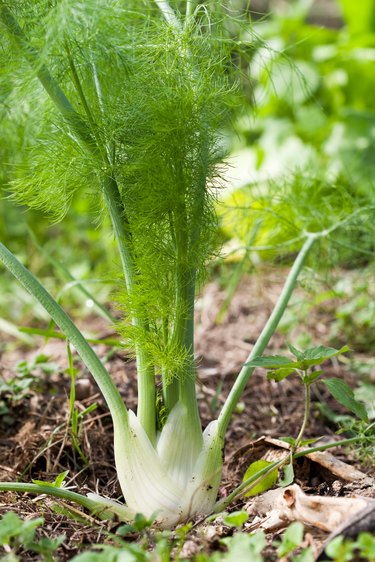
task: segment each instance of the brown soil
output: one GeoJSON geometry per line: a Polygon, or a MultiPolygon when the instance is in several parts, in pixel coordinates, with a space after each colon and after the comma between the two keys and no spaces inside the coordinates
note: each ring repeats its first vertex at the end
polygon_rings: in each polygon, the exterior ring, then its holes
{"type": "MultiPolygon", "coordinates": [[[[89,463],[85,463],[73,446],[69,429],[69,395],[70,377],[63,372],[67,366],[65,342],[50,340],[46,345],[40,340],[39,350],[20,347],[13,342],[7,343],[0,357],[1,376],[6,379],[14,376],[14,367],[18,360],[29,360],[40,352],[47,355],[59,366],[55,373],[48,375],[40,373],[39,380],[23,398],[16,401],[5,393],[0,397],[9,409],[5,416],[0,414],[0,481],[29,481],[33,479],[51,481],[61,472],[68,470],[67,485],[80,492],[98,491],[106,497],[121,498],[121,493],[114,470],[111,419],[95,384],[83,366],[77,362],[79,369],[76,391],[76,406],[81,412],[95,402],[97,408],[84,416],[80,426],[80,446],[89,463]]],[[[196,341],[198,372],[198,384],[203,424],[215,417],[241,366],[245,361],[279,294],[286,272],[280,269],[275,273],[266,270],[244,281],[233,299],[223,322],[216,324],[217,315],[226,293],[214,282],[207,286],[198,302],[196,341]]],[[[297,379],[289,378],[279,383],[267,380],[263,371],[257,370],[250,381],[228,432],[225,451],[226,457],[224,477],[220,492],[223,497],[240,481],[249,464],[249,452],[255,439],[263,435],[271,437],[296,436],[303,417],[303,392],[297,379]]],[[[116,524],[100,522],[79,510],[79,521],[66,515],[67,506],[47,498],[43,499],[3,492],[0,496],[0,515],[11,510],[26,518],[42,515],[46,521],[40,533],[50,537],[64,533],[67,538],[58,551],[60,561],[69,560],[88,545],[108,541],[106,531],[116,529],[116,524]]],[[[121,353],[100,345],[95,348],[100,357],[107,357],[106,363],[130,408],[136,407],[135,365],[121,353]]],[[[298,470],[297,481],[306,491],[323,495],[348,495],[353,493],[353,483],[337,482],[337,477],[311,464],[298,470]]],[[[188,559],[201,550],[208,552],[221,548],[219,538],[234,532],[224,525],[210,523],[208,532],[205,523],[194,526],[186,542],[184,554],[188,559]]],[[[315,344],[326,344],[335,303],[326,302],[305,314],[303,331],[309,334],[315,344]]],[[[306,436],[336,439],[337,426],[322,415],[320,408],[314,403],[306,436]]],[[[335,449],[335,456],[374,476],[370,462],[357,459],[353,451],[335,449]]],[[[351,384],[355,384],[355,376],[344,363],[336,361],[325,366],[327,374],[344,378],[351,384]]],[[[314,402],[325,402],[336,412],[345,412],[328,395],[323,385],[319,385],[313,396],[314,402]]],[[[327,534],[309,528],[309,542],[317,551],[327,534]]],[[[90,319],[90,331],[102,338],[110,335],[100,320],[90,319]]],[[[285,348],[285,336],[277,332],[269,345],[269,354],[285,348]]],[[[293,299],[291,309],[298,317],[302,294],[301,289],[293,299]]],[[[300,322],[287,336],[292,343],[302,330],[300,322]]],[[[24,553],[23,560],[38,560],[34,555],[24,553]]],[[[360,492],[375,497],[374,488],[360,492]]],[[[240,510],[244,502],[239,500],[232,508],[240,510]]],[[[269,549],[269,560],[275,560],[274,550],[269,549]]],[[[278,533],[271,533],[269,539],[270,545],[278,533]]]]}

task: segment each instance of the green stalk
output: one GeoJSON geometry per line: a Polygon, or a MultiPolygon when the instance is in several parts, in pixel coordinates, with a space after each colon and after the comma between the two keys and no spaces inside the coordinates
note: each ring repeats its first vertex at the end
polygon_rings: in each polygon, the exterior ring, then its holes
{"type": "Polygon", "coordinates": [[[156,5],[157,5],[164,17],[168,24],[173,26],[178,29],[180,29],[180,23],[174,11],[170,5],[169,4],[167,0],[155,0],[156,5]]]}
{"type": "MultiPolygon", "coordinates": [[[[110,165],[106,155],[101,154],[100,148],[86,123],[76,111],[62,90],[45,65],[41,65],[37,72],[37,76],[49,96],[56,106],[79,140],[95,157],[101,156],[108,171],[103,180],[103,192],[104,200],[110,216],[119,251],[127,289],[131,293],[134,283],[133,259],[131,251],[131,236],[126,215],[123,206],[117,183],[110,173],[110,165]]],[[[140,348],[136,348],[138,375],[138,416],[151,441],[155,442],[155,394],[154,375],[148,364],[146,356],[140,348]]],[[[11,35],[16,41],[27,59],[32,66],[38,66],[38,53],[28,43],[22,30],[7,7],[1,6],[0,16],[11,35]]],[[[86,99],[80,86],[78,75],[72,74],[81,99],[86,99]]],[[[139,319],[133,319],[134,325],[140,325],[139,319]]],[[[89,114],[87,118],[92,119],[90,111],[87,107],[89,114]]]]}
{"type": "Polygon", "coordinates": [[[186,4],[185,21],[186,19],[185,24],[187,24],[188,23],[190,18],[191,18],[193,12],[193,8],[194,4],[193,0],[186,0],[186,4]]]}
{"type": "Polygon", "coordinates": [[[189,420],[193,433],[199,436],[199,447],[201,447],[201,425],[196,394],[195,383],[194,352],[194,314],[195,284],[196,272],[189,265],[189,229],[185,199],[185,190],[182,171],[181,175],[181,182],[180,205],[178,211],[178,215],[175,219],[176,228],[175,232],[177,257],[176,276],[177,287],[176,294],[176,314],[174,330],[172,337],[179,348],[188,354],[184,371],[178,380],[179,401],[186,407],[189,414],[189,420]]]}
{"type": "MultiPolygon", "coordinates": [[[[319,235],[317,234],[307,234],[307,238],[300,251],[290,271],[278,300],[270,316],[257,341],[248,357],[246,362],[250,362],[254,357],[262,355],[276,329],[283,314],[287,306],[306,258],[308,254],[319,235]]],[[[245,362],[225,402],[218,418],[220,436],[224,438],[230,419],[247,383],[254,371],[254,367],[247,366],[245,362]]]]}
{"type": "Polygon", "coordinates": [[[46,484],[22,483],[0,482],[0,492],[9,491],[20,493],[31,493],[37,495],[47,495],[52,496],[75,503],[84,507],[93,513],[103,519],[113,519],[115,515],[122,517],[122,520],[131,520],[134,515],[130,510],[120,504],[118,506],[108,500],[108,503],[103,497],[103,501],[92,499],[75,492],[62,488],[46,484]]]}
{"type": "Polygon", "coordinates": [[[186,372],[179,382],[179,401],[183,403],[187,408],[189,413],[189,423],[191,423],[192,431],[196,431],[201,436],[201,424],[198,407],[198,403],[196,393],[195,366],[194,361],[194,312],[195,290],[195,271],[189,271],[186,276],[186,285],[184,288],[184,296],[187,309],[185,313],[185,321],[183,337],[183,344],[188,353],[188,363],[186,368],[186,372]]]}
{"type": "Polygon", "coordinates": [[[126,427],[128,423],[127,415],[127,411],[120,394],[113,382],[108,372],[96,354],[67,314],[39,282],[17,259],[1,242],[0,245],[0,260],[4,265],[16,278],[20,283],[43,307],[72,344],[97,383],[108,406],[115,424],[122,425],[126,427]]]}
{"type": "Polygon", "coordinates": [[[299,432],[295,442],[294,449],[296,449],[299,447],[306,429],[308,423],[310,411],[310,384],[304,384],[304,391],[305,395],[304,406],[304,416],[302,424],[299,432]]]}

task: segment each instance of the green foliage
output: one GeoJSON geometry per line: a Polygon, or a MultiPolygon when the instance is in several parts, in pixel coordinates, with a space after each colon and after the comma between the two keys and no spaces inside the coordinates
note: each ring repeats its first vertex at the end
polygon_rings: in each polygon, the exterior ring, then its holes
{"type": "MultiPolygon", "coordinates": [[[[249,491],[245,493],[245,497],[254,496],[267,490],[273,487],[277,481],[278,473],[277,468],[264,475],[260,482],[254,486],[251,487],[249,491]]],[[[244,481],[258,473],[262,469],[273,464],[274,463],[267,461],[263,460],[259,460],[254,462],[249,466],[244,475],[243,480],[244,481]]]]}
{"type": "Polygon", "coordinates": [[[17,553],[21,548],[40,555],[42,560],[46,562],[52,562],[54,553],[65,539],[65,535],[61,535],[53,539],[42,537],[39,541],[36,537],[36,531],[43,523],[43,518],[36,518],[23,521],[14,512],[7,512],[0,520],[0,545],[9,547],[11,550],[7,559],[16,562],[19,560],[17,553]],[[13,558],[9,557],[13,554],[13,558]]]}
{"type": "Polygon", "coordinates": [[[375,288],[373,282],[374,271],[372,265],[359,271],[353,271],[334,284],[332,297],[340,300],[335,308],[334,313],[335,319],[331,327],[330,333],[330,337],[333,342],[339,341],[343,333],[350,346],[358,352],[366,352],[371,351],[375,342],[375,338],[374,334],[375,330],[375,288]]]}
{"type": "Polygon", "coordinates": [[[223,517],[223,521],[226,525],[236,527],[242,527],[243,524],[248,520],[248,516],[247,512],[242,510],[243,511],[235,511],[228,514],[223,517]]]}
{"type": "Polygon", "coordinates": [[[29,396],[35,391],[41,388],[43,384],[43,377],[53,374],[59,371],[59,367],[51,361],[49,357],[43,354],[40,354],[30,361],[23,360],[17,363],[15,367],[15,372],[14,376],[5,378],[0,375],[0,415],[6,423],[10,424],[14,423],[14,419],[10,410],[18,403],[29,396]]]}
{"type": "MultiPolygon", "coordinates": [[[[132,526],[120,527],[112,538],[117,545],[100,544],[71,558],[72,562],[119,562],[125,560],[131,562],[147,562],[181,560],[180,555],[181,549],[186,539],[189,528],[176,531],[174,535],[168,532],[159,532],[149,535],[150,522],[139,516],[132,526]],[[125,542],[119,537],[137,533],[139,537],[133,542],[125,542]],[[151,548],[150,540],[153,544],[151,548]]],[[[8,554],[0,558],[5,561],[20,562],[20,552],[38,554],[43,562],[51,562],[56,559],[57,550],[66,538],[63,534],[53,539],[45,537],[37,539],[37,529],[43,525],[43,517],[24,521],[12,512],[8,512],[0,520],[0,545],[8,547],[8,554]]],[[[266,546],[266,538],[263,530],[254,533],[237,532],[232,536],[224,538],[220,541],[226,549],[226,553],[217,551],[209,555],[201,552],[191,557],[192,562],[241,562],[247,560],[263,562],[267,559],[262,554],[266,546]]],[[[354,553],[358,553],[364,560],[372,560],[375,555],[375,538],[369,533],[363,532],[358,535],[357,540],[347,539],[341,536],[335,538],[326,548],[325,552],[336,562],[345,562],[353,559],[354,553]]],[[[312,548],[302,548],[304,533],[303,524],[294,521],[283,533],[280,541],[275,541],[273,545],[279,558],[286,557],[293,562],[313,562],[312,548]]],[[[239,520],[233,524],[240,527],[239,520]]],[[[244,524],[245,518],[241,517],[244,524]]]]}
{"type": "Polygon", "coordinates": [[[353,36],[364,35],[368,34],[370,40],[374,41],[374,37],[371,38],[371,34],[375,36],[375,6],[371,0],[364,0],[355,8],[353,4],[350,0],[338,0],[340,6],[348,28],[349,33],[353,36]]]}
{"type": "Polygon", "coordinates": [[[357,540],[347,539],[342,536],[335,537],[328,545],[325,549],[325,553],[335,562],[344,562],[353,560],[353,557],[357,554],[362,558],[370,561],[375,558],[375,538],[369,533],[363,532],[358,535],[357,540]]]}
{"type": "Polygon", "coordinates": [[[258,532],[253,534],[237,533],[232,537],[223,539],[222,541],[228,548],[228,552],[223,555],[215,559],[225,562],[235,562],[239,560],[251,560],[255,562],[262,562],[263,558],[261,553],[266,545],[266,538],[264,532],[258,532]]]}
{"type": "Polygon", "coordinates": [[[293,522],[283,534],[281,543],[277,546],[277,553],[280,558],[288,554],[289,554],[301,544],[303,540],[304,530],[303,524],[299,522],[293,522]]]}
{"type": "MultiPolygon", "coordinates": [[[[206,262],[214,250],[216,222],[209,185],[214,185],[223,153],[220,142],[221,129],[229,117],[234,92],[228,72],[229,47],[211,34],[206,34],[194,20],[179,32],[167,23],[152,2],[145,2],[143,12],[138,4],[123,6],[118,2],[66,2],[55,3],[39,2],[32,6],[19,1],[14,8],[15,15],[24,27],[25,39],[35,50],[29,50],[28,62],[7,36],[3,37],[3,48],[9,62],[3,71],[4,88],[9,91],[7,119],[23,124],[24,117],[18,109],[21,97],[28,100],[27,119],[35,124],[25,131],[23,158],[17,168],[11,186],[14,197],[20,202],[45,211],[55,220],[60,220],[67,212],[73,199],[89,196],[99,216],[103,218],[103,187],[109,176],[117,183],[120,197],[119,209],[124,218],[136,280],[131,291],[118,290],[118,304],[129,319],[136,317],[140,320],[135,324],[126,320],[118,327],[126,340],[143,348],[154,366],[172,376],[183,374],[187,357],[176,334],[176,318],[190,314],[187,296],[182,299],[176,285],[191,285],[204,274],[206,262]],[[37,77],[42,81],[50,97],[38,86],[37,77]],[[51,73],[47,75],[42,67],[46,62],[51,73]]],[[[217,38],[222,35],[217,21],[217,38]]]]}
{"type": "Polygon", "coordinates": [[[56,476],[55,480],[52,483],[38,480],[33,480],[31,481],[35,484],[40,484],[44,486],[48,486],[60,488],[65,486],[65,479],[69,472],[70,471],[64,471],[56,476]]]}
{"type": "MultiPolygon", "coordinates": [[[[294,239],[304,230],[313,230],[348,213],[354,208],[373,204],[375,103],[372,93],[375,84],[371,67],[374,54],[375,36],[373,29],[373,2],[366,0],[358,7],[349,0],[342,0],[341,5],[348,26],[340,29],[330,29],[309,23],[309,16],[313,3],[305,2],[286,3],[253,23],[253,33],[259,37],[249,67],[249,73],[254,82],[255,119],[244,112],[237,117],[237,126],[240,133],[233,147],[231,177],[236,188],[225,201],[226,205],[220,210],[224,232],[241,246],[247,246],[246,237],[256,218],[262,220],[262,226],[253,246],[263,248],[258,254],[263,260],[273,257],[282,251],[289,252],[295,249],[294,239]]],[[[335,259],[345,263],[351,263],[360,248],[370,260],[374,253],[372,219],[366,225],[358,223],[335,234],[336,252],[335,259]]],[[[324,262],[320,253],[319,262],[324,262]]]]}
{"type": "Polygon", "coordinates": [[[341,379],[335,378],[331,378],[327,379],[323,379],[324,384],[326,385],[329,391],[335,399],[343,405],[350,411],[354,413],[358,418],[364,421],[368,421],[368,417],[366,409],[364,405],[355,399],[354,393],[347,383],[341,379]]]}
{"type": "MultiPolygon", "coordinates": [[[[288,345],[289,349],[297,359],[297,361],[292,361],[284,356],[272,356],[256,357],[246,364],[253,367],[262,367],[272,371],[287,370],[289,375],[290,374],[296,371],[306,371],[312,367],[319,365],[332,358],[349,351],[348,346],[344,346],[339,350],[332,348],[326,347],[322,345],[310,348],[303,352],[301,352],[291,345],[288,345]]],[[[320,370],[319,375],[322,373],[320,370]]]]}
{"type": "MultiPolygon", "coordinates": [[[[299,374],[302,382],[306,387],[317,381],[324,372],[321,370],[312,370],[311,368],[319,365],[332,358],[349,351],[348,346],[344,346],[339,350],[321,345],[306,350],[302,352],[289,344],[289,349],[297,359],[297,361],[292,361],[288,358],[284,356],[272,356],[256,357],[246,364],[252,367],[262,367],[269,370],[268,378],[278,382],[290,375],[294,373],[299,374]]],[[[355,398],[353,390],[349,386],[344,380],[336,378],[330,378],[321,380],[335,399],[362,420],[368,421],[368,416],[365,406],[355,398]]]]}

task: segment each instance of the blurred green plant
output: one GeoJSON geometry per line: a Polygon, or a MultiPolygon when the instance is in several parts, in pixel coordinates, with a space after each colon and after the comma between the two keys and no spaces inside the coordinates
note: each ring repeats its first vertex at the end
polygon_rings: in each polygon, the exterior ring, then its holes
{"type": "MultiPolygon", "coordinates": [[[[359,8],[350,1],[340,0],[338,7],[342,10],[344,21],[340,29],[329,29],[310,24],[309,17],[313,5],[313,1],[297,0],[291,3],[283,3],[263,18],[253,23],[253,31],[259,40],[247,70],[253,82],[256,117],[250,116],[247,107],[237,119],[238,136],[233,146],[232,167],[227,173],[236,189],[232,189],[221,212],[223,230],[230,239],[235,238],[240,249],[248,246],[247,235],[255,221],[254,213],[249,211],[269,209],[269,214],[263,220],[253,247],[276,245],[277,254],[283,250],[282,245],[286,244],[285,251],[294,252],[293,238],[299,236],[301,224],[320,218],[313,215],[320,199],[323,204],[334,199],[343,212],[347,212],[353,199],[364,205],[374,200],[375,145],[375,101],[373,95],[375,80],[372,68],[375,55],[375,34],[373,26],[374,6],[372,0],[365,0],[359,8]],[[305,207],[300,215],[301,203],[295,204],[296,197],[303,199],[305,207]],[[280,192],[288,191],[289,197],[279,197],[280,192]],[[348,195],[339,203],[344,190],[348,195]]],[[[337,259],[342,263],[358,262],[358,248],[363,251],[369,261],[374,255],[374,234],[371,221],[363,228],[342,232],[336,247],[337,259]]],[[[268,259],[276,254],[265,249],[257,254],[262,259],[268,259]]]]}

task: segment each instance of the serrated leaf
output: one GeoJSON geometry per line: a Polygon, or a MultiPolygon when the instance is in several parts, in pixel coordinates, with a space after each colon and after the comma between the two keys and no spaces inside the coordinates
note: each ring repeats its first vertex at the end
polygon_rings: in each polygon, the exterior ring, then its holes
{"type": "Polygon", "coordinates": [[[318,365],[331,358],[339,355],[348,351],[349,351],[349,347],[344,345],[341,349],[337,350],[335,348],[327,347],[321,345],[311,348],[307,349],[303,354],[302,358],[301,363],[303,363],[305,369],[311,366],[318,365]]]}
{"type": "Polygon", "coordinates": [[[367,412],[365,407],[362,403],[355,399],[353,390],[351,388],[344,380],[337,378],[331,378],[322,380],[327,387],[332,396],[341,404],[363,421],[368,421],[368,417],[367,412]]]}
{"type": "MultiPolygon", "coordinates": [[[[267,490],[274,486],[277,481],[278,473],[277,467],[268,474],[263,476],[259,483],[252,487],[248,492],[244,494],[245,497],[249,497],[254,496],[267,490]]],[[[259,460],[252,463],[247,470],[243,478],[243,482],[251,477],[256,475],[259,471],[274,463],[264,460],[259,460]]]]}
{"type": "Polygon", "coordinates": [[[287,377],[291,374],[295,372],[295,369],[285,368],[279,368],[281,369],[273,370],[267,373],[267,379],[270,380],[274,380],[277,382],[279,382],[287,377]]]}
{"type": "Polygon", "coordinates": [[[296,360],[301,360],[303,357],[303,352],[300,351],[291,344],[287,344],[289,349],[293,355],[298,359],[296,360]]]}
{"type": "Polygon", "coordinates": [[[259,356],[254,358],[250,361],[244,364],[247,366],[256,367],[262,367],[268,369],[290,368],[294,368],[296,363],[292,361],[288,358],[284,356],[280,356],[274,355],[276,356],[259,356]]]}
{"type": "Polygon", "coordinates": [[[278,484],[280,487],[284,487],[288,486],[293,483],[294,477],[294,471],[293,464],[291,461],[288,465],[284,466],[283,471],[284,469],[284,474],[282,478],[279,480],[278,484]]]}

